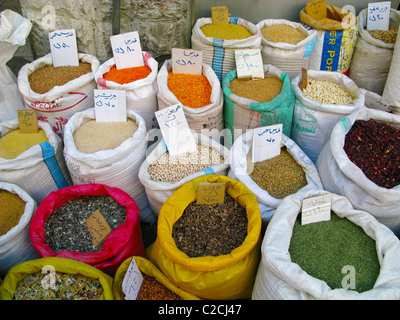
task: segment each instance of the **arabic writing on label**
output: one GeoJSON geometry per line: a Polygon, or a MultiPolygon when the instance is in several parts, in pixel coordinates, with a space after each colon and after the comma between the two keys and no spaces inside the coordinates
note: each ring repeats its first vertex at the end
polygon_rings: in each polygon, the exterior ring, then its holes
{"type": "Polygon", "coordinates": [[[62,30],[57,30],[49,33],[49,40],[51,52],[53,60],[53,66],[57,67],[60,66],[78,66],[79,62],[77,50],[76,34],[74,29],[66,29],[62,30]]]}
{"type": "Polygon", "coordinates": [[[200,75],[202,74],[202,51],[188,49],[172,48],[171,57],[172,55],[172,73],[180,73],[200,75]]]}
{"type": "Polygon", "coordinates": [[[126,90],[102,90],[94,89],[94,99],[96,119],[97,122],[114,122],[112,121],[126,122],[126,90]]]}
{"type": "Polygon", "coordinates": [[[368,10],[367,29],[370,30],[383,30],[387,31],[389,29],[391,2],[379,2],[375,3],[369,3],[368,6],[368,10]]]}
{"type": "Polygon", "coordinates": [[[137,31],[136,31],[115,35],[110,37],[111,45],[113,51],[113,55],[116,65],[116,69],[121,69],[142,66],[144,65],[143,55],[142,52],[139,35],[137,31]]]}

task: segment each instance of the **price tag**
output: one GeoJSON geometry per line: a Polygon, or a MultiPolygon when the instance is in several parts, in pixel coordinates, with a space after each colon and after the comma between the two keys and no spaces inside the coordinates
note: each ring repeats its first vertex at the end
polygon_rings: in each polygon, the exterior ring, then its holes
{"type": "Polygon", "coordinates": [[[331,217],[331,200],[332,194],[328,193],[323,195],[315,196],[303,199],[302,204],[302,210],[301,221],[302,225],[316,222],[325,221],[329,221],[331,217]]]}
{"type": "Polygon", "coordinates": [[[387,2],[377,2],[368,4],[368,8],[367,29],[370,30],[383,30],[385,31],[389,30],[390,15],[391,5],[391,1],[387,2]]]}
{"type": "Polygon", "coordinates": [[[93,242],[93,246],[95,247],[103,241],[109,234],[112,231],[110,227],[107,222],[102,215],[99,210],[96,210],[86,221],[87,227],[92,237],[93,242]]]}
{"type": "Polygon", "coordinates": [[[144,66],[144,62],[142,52],[139,35],[137,31],[111,36],[110,39],[113,52],[113,56],[116,64],[116,68],[119,69],[129,68],[133,67],[144,66]]]}
{"type": "Polygon", "coordinates": [[[134,257],[133,257],[124,277],[122,285],[122,289],[125,295],[125,300],[136,300],[139,291],[144,278],[139,269],[135,261],[134,257]]]}
{"type": "Polygon", "coordinates": [[[237,76],[239,79],[248,78],[259,78],[264,79],[264,74],[263,63],[261,55],[260,49],[248,49],[246,50],[235,50],[235,58],[236,62],[237,76]]]}
{"type": "Polygon", "coordinates": [[[225,191],[225,184],[223,183],[212,183],[200,182],[199,185],[197,193],[197,204],[206,204],[211,205],[213,204],[224,203],[225,191]]]}
{"type": "Polygon", "coordinates": [[[314,19],[319,21],[320,20],[327,17],[326,0],[315,0],[313,1],[307,2],[306,9],[307,7],[307,14],[313,18],[314,19]]]}
{"type": "Polygon", "coordinates": [[[63,29],[49,32],[49,39],[52,58],[54,67],[65,66],[79,66],[78,52],[77,49],[76,34],[74,29],[63,29]]]}
{"type": "Polygon", "coordinates": [[[191,49],[172,48],[171,56],[172,58],[172,73],[182,73],[187,74],[202,75],[202,51],[195,50],[191,49]]]}
{"type": "Polygon", "coordinates": [[[104,90],[94,89],[95,110],[96,122],[127,122],[126,107],[126,90],[104,90]]]}
{"type": "Polygon", "coordinates": [[[21,133],[37,133],[38,131],[37,116],[35,111],[31,110],[17,110],[18,117],[19,123],[19,128],[21,133]]]}
{"type": "Polygon", "coordinates": [[[226,6],[212,6],[211,8],[211,12],[212,24],[228,23],[229,25],[229,16],[228,7],[226,6]]]}
{"type": "Polygon", "coordinates": [[[252,159],[253,163],[260,162],[274,157],[280,155],[281,151],[282,137],[283,124],[276,124],[268,126],[256,128],[253,129],[252,159]]]}
{"type": "Polygon", "coordinates": [[[301,84],[303,91],[307,86],[308,82],[308,78],[307,71],[305,68],[302,68],[302,80],[301,84]]]}
{"type": "Polygon", "coordinates": [[[155,112],[156,117],[169,152],[171,156],[175,156],[183,153],[190,152],[195,152],[197,149],[197,144],[191,132],[186,119],[183,109],[182,105],[177,104],[155,112]]]}

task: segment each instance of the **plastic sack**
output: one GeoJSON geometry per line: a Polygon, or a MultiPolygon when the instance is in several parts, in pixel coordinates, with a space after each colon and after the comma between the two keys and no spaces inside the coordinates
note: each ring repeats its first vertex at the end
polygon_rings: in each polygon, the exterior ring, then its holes
{"type": "Polygon", "coordinates": [[[400,209],[399,205],[400,193],[400,184],[390,189],[380,187],[366,177],[362,170],[349,159],[344,149],[345,137],[350,130],[356,120],[368,120],[370,119],[391,125],[400,128],[400,116],[383,111],[366,108],[363,108],[344,118],[334,126],[329,141],[322,150],[317,162],[317,167],[319,171],[322,182],[326,190],[341,195],[346,196],[355,208],[370,213],[380,222],[388,227],[396,234],[400,236],[400,209]]]}
{"type": "Polygon", "coordinates": [[[20,218],[19,222],[5,234],[0,236],[0,277],[3,278],[12,267],[24,261],[39,258],[30,240],[29,230],[32,217],[37,209],[37,204],[29,194],[19,187],[17,185],[4,182],[0,182],[0,190],[5,190],[14,194],[16,194],[26,203],[24,211],[20,218]]]}
{"type": "Polygon", "coordinates": [[[141,273],[155,278],[158,282],[162,284],[167,288],[185,300],[200,300],[199,298],[179,288],[172,283],[151,261],[145,258],[136,256],[127,259],[121,264],[116,273],[113,280],[113,286],[112,286],[114,298],[117,300],[125,300],[125,295],[122,289],[122,285],[126,273],[133,258],[141,273]]]}
{"type": "Polygon", "coordinates": [[[166,60],[160,70],[157,77],[158,91],[157,97],[158,99],[158,106],[159,110],[178,104],[182,104],[184,112],[189,128],[199,133],[203,130],[211,130],[216,129],[220,131],[224,128],[223,116],[223,96],[220,82],[211,66],[203,64],[202,73],[208,80],[212,88],[210,99],[211,103],[200,108],[193,108],[183,105],[168,87],[168,71],[172,70],[172,60],[166,60]]]}
{"type": "Polygon", "coordinates": [[[145,121],[139,114],[130,109],[127,112],[127,118],[134,120],[139,127],[132,137],[126,140],[119,146],[112,150],[102,150],[91,154],[82,152],[77,149],[73,135],[76,130],[85,123],[96,118],[94,107],[74,114],[70,119],[65,128],[64,135],[64,155],[66,162],[72,181],[75,185],[93,183],[103,184],[121,189],[129,194],[135,201],[139,208],[141,221],[150,223],[155,222],[156,218],[150,207],[144,188],[138,178],[139,169],[146,157],[147,143],[146,136],[147,134],[145,121]]]}
{"type": "MultiPolygon", "coordinates": [[[[260,210],[264,229],[282,200],[272,196],[265,190],[260,187],[249,175],[247,171],[247,157],[251,157],[251,153],[253,141],[253,130],[249,130],[243,135],[236,139],[230,151],[230,169],[227,176],[241,182],[256,196],[260,210]]],[[[311,189],[324,189],[316,167],[304,152],[298,147],[296,143],[285,135],[282,135],[282,146],[286,146],[286,149],[293,158],[303,169],[307,180],[307,185],[300,189],[298,192],[311,189]]]]}
{"type": "Polygon", "coordinates": [[[264,28],[276,25],[286,25],[292,27],[301,31],[306,37],[305,39],[296,44],[292,44],[283,42],[271,42],[262,37],[262,47],[261,52],[263,63],[272,65],[288,75],[291,80],[298,74],[302,72],[302,68],[309,69],[310,57],[315,45],[317,34],[317,30],[309,30],[299,23],[283,19],[267,19],[259,22],[257,25],[260,31],[264,28]]]}
{"type": "Polygon", "coordinates": [[[163,140],[159,143],[156,146],[150,153],[142,164],[140,168],[138,176],[145,189],[149,202],[156,216],[158,216],[161,208],[166,200],[180,187],[186,183],[194,179],[208,174],[227,175],[229,168],[228,160],[229,154],[229,149],[228,149],[213,139],[204,135],[193,132],[193,135],[198,144],[205,146],[211,147],[218,151],[224,159],[224,162],[215,164],[206,169],[188,176],[177,182],[172,183],[168,182],[158,182],[151,179],[147,169],[162,155],[168,151],[166,146],[163,140]]]}
{"type": "Polygon", "coordinates": [[[157,85],[158,63],[148,52],[142,52],[145,65],[151,69],[151,73],[146,78],[137,80],[133,82],[122,85],[118,83],[104,79],[103,75],[109,71],[115,64],[114,58],[109,59],[100,66],[95,74],[95,79],[98,89],[125,90],[126,92],[126,106],[127,110],[131,109],[139,114],[145,121],[147,130],[159,127],[153,112],[157,111],[157,85]]]}
{"type": "Polygon", "coordinates": [[[260,254],[260,248],[261,218],[257,200],[252,192],[241,183],[225,176],[207,175],[193,180],[180,187],[164,204],[159,214],[157,230],[157,239],[147,250],[148,259],[152,262],[170,279],[172,283],[186,291],[204,299],[213,299],[224,300],[249,298],[252,292],[255,276],[259,262],[260,254]],[[227,193],[246,209],[248,220],[247,236],[242,244],[227,255],[197,257],[191,258],[177,248],[172,237],[172,229],[174,224],[180,217],[188,205],[196,199],[199,182],[218,183],[225,183],[225,189],[227,193]]]}
{"type": "Polygon", "coordinates": [[[367,235],[376,241],[377,254],[381,267],[380,273],[374,286],[371,290],[360,293],[356,291],[339,288],[332,290],[326,282],[311,276],[301,269],[299,265],[291,261],[289,249],[294,224],[298,215],[301,211],[302,199],[327,193],[321,190],[309,190],[286,197],[276,211],[268,227],[263,240],[261,250],[262,256],[257,275],[252,296],[252,300],[369,300],[398,300],[400,293],[400,266],[397,261],[400,253],[400,242],[391,231],[366,212],[354,209],[347,198],[332,193],[332,209],[339,217],[348,219],[363,229],[367,235]]]}
{"type": "Polygon", "coordinates": [[[24,45],[31,30],[32,24],[30,20],[25,18],[11,10],[6,9],[0,13],[0,42],[1,46],[0,57],[0,122],[6,121],[17,118],[17,110],[24,109],[23,101],[17,85],[17,78],[6,64],[13,56],[18,48],[24,45]]]}
{"type": "MultiPolygon", "coordinates": [[[[48,123],[38,121],[38,128],[44,130],[47,137],[48,141],[34,146],[19,155],[13,159],[0,158],[0,181],[16,184],[30,195],[36,202],[39,205],[44,198],[51,192],[71,185],[72,183],[63,155],[63,143],[61,139],[52,129],[48,123]]],[[[9,132],[19,129],[19,122],[17,118],[6,122],[0,123],[0,136],[3,136],[9,132]]]]}
{"type": "Polygon", "coordinates": [[[344,117],[358,109],[363,107],[365,99],[364,91],[361,91],[350,78],[338,72],[334,72],[310,70],[308,72],[308,79],[325,80],[338,85],[348,90],[354,99],[352,104],[346,105],[328,104],[324,104],[304,96],[302,90],[299,86],[303,77],[299,75],[292,80],[292,87],[296,98],[293,117],[292,134],[292,138],[314,163],[315,163],[321,150],[330,136],[333,126],[344,117]]]}
{"type": "Polygon", "coordinates": [[[265,76],[273,76],[282,80],[283,82],[282,92],[269,102],[261,103],[233,94],[230,89],[230,84],[237,76],[237,71],[233,70],[227,74],[222,83],[225,104],[224,109],[225,128],[229,129],[235,137],[235,129],[245,130],[279,123],[283,123],[283,133],[289,137],[291,136],[293,112],[295,100],[294,93],[291,86],[289,76],[272,65],[263,65],[265,76]]]}
{"type": "Polygon", "coordinates": [[[307,14],[307,7],[303,8],[300,12],[300,20],[306,29],[316,29],[318,33],[315,46],[310,58],[309,70],[335,71],[343,73],[347,73],[351,62],[352,57],[358,34],[358,30],[356,22],[356,17],[351,12],[342,9],[333,5],[326,5],[327,11],[327,18],[339,21],[335,24],[326,23],[316,20],[307,14]]]}
{"type": "Polygon", "coordinates": [[[15,292],[19,282],[26,276],[33,273],[44,273],[44,270],[53,270],[57,273],[65,273],[85,276],[99,281],[103,289],[103,291],[98,300],[112,300],[114,299],[112,291],[112,277],[93,267],[85,263],[71,259],[55,257],[50,257],[46,258],[41,258],[24,262],[12,268],[4,279],[3,283],[0,288],[0,300],[11,300],[14,298],[15,292]]]}
{"type": "Polygon", "coordinates": [[[205,36],[201,29],[205,25],[213,23],[211,18],[198,18],[192,30],[191,41],[192,48],[196,50],[202,51],[203,57],[203,63],[210,65],[215,72],[221,83],[223,79],[228,72],[236,69],[235,50],[252,49],[261,49],[261,37],[259,29],[254,24],[239,17],[229,17],[229,23],[243,26],[254,35],[244,39],[236,40],[227,40],[209,37],[205,36]]]}
{"type": "Polygon", "coordinates": [[[81,261],[91,265],[99,269],[108,274],[113,275],[119,266],[124,260],[133,255],[145,256],[144,248],[142,240],[139,219],[139,211],[137,206],[133,199],[126,193],[120,189],[99,184],[87,184],[67,187],[53,192],[48,195],[39,206],[32,220],[30,231],[31,241],[40,257],[62,257],[81,261]],[[49,216],[58,208],[65,205],[68,201],[82,195],[110,196],[121,205],[126,207],[127,212],[125,221],[108,235],[101,246],[100,252],[81,252],[70,250],[64,250],[58,253],[52,250],[45,242],[45,234],[44,225],[49,216]]]}

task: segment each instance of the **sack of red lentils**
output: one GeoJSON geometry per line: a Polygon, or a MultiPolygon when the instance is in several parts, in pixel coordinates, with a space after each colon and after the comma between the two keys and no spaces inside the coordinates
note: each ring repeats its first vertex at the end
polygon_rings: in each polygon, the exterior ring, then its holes
{"type": "Polygon", "coordinates": [[[308,78],[308,84],[304,91],[301,87],[302,75],[300,74],[292,80],[292,87],[296,98],[294,108],[292,128],[292,138],[296,143],[307,155],[311,160],[315,163],[321,150],[330,136],[333,126],[344,117],[359,109],[364,107],[365,95],[350,78],[343,74],[338,72],[308,70],[307,74],[308,78]]]}
{"type": "Polygon", "coordinates": [[[291,195],[285,198],[277,209],[264,236],[261,248],[261,261],[259,265],[252,296],[252,300],[398,300],[400,293],[400,266],[398,262],[398,257],[400,253],[400,241],[387,227],[380,223],[371,215],[365,211],[354,209],[348,198],[332,193],[330,220],[301,224],[302,201],[306,198],[328,194],[325,190],[310,190],[291,195]]]}
{"type": "Polygon", "coordinates": [[[317,30],[309,30],[299,23],[283,19],[267,19],[259,22],[257,25],[262,35],[262,49],[261,51],[263,63],[272,65],[288,75],[291,80],[300,72],[303,68],[309,69],[310,58],[315,45],[317,34],[317,30]]]}
{"type": "Polygon", "coordinates": [[[211,130],[215,129],[219,132],[224,128],[223,117],[223,96],[220,82],[211,66],[203,64],[202,75],[180,74],[172,74],[172,60],[166,60],[160,70],[157,77],[158,91],[157,95],[158,101],[158,110],[177,104],[182,104],[184,112],[186,118],[190,129],[192,129],[196,132],[205,134],[207,130],[211,130]]]}
{"type": "Polygon", "coordinates": [[[334,126],[328,142],[321,151],[317,164],[321,179],[326,190],[345,196],[349,199],[354,208],[368,212],[398,235],[400,235],[400,209],[399,205],[400,193],[399,149],[400,133],[400,116],[383,111],[366,108],[362,108],[341,120],[334,126]]]}
{"type": "Polygon", "coordinates": [[[96,122],[94,107],[74,114],[66,125],[64,133],[64,157],[74,185],[93,183],[103,184],[124,190],[134,199],[140,210],[140,220],[148,223],[155,222],[156,218],[150,206],[143,186],[138,179],[139,168],[145,159],[147,147],[146,130],[146,124],[143,118],[137,113],[130,109],[127,110],[127,122],[96,122]]]}
{"type": "Polygon", "coordinates": [[[353,13],[330,4],[327,4],[327,16],[325,19],[317,20],[307,14],[307,7],[303,8],[300,12],[300,20],[304,27],[310,30],[315,29],[318,33],[314,49],[311,55],[310,60],[309,70],[335,71],[347,74],[351,61],[358,34],[358,30],[356,22],[356,17],[353,13]]]}
{"type": "Polygon", "coordinates": [[[229,24],[212,24],[212,18],[198,18],[192,30],[191,43],[193,49],[202,51],[203,55],[203,63],[211,66],[215,72],[221,83],[227,72],[236,69],[235,50],[246,49],[261,49],[261,36],[258,28],[254,24],[239,17],[229,17],[229,24]]]}
{"type": "Polygon", "coordinates": [[[39,258],[30,240],[29,231],[31,220],[37,208],[37,204],[29,194],[17,185],[4,182],[0,182],[0,201],[1,205],[0,210],[0,277],[3,278],[12,267],[24,261],[39,258]]]}
{"type": "Polygon", "coordinates": [[[139,114],[145,121],[147,130],[158,127],[158,124],[153,113],[157,110],[157,83],[158,63],[148,52],[143,52],[144,66],[117,70],[115,64],[114,58],[109,59],[100,66],[95,74],[95,79],[98,89],[126,90],[126,104],[127,110],[131,109],[139,114]]]}

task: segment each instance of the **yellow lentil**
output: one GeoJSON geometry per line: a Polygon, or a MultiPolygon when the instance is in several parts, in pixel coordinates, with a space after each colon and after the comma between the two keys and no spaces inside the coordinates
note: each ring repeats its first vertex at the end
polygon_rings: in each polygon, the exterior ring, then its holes
{"type": "Polygon", "coordinates": [[[19,223],[19,221],[25,210],[25,202],[21,199],[19,195],[13,193],[6,190],[0,190],[0,236],[4,235],[19,223]]]}
{"type": "Polygon", "coordinates": [[[269,102],[281,93],[283,85],[282,80],[278,78],[270,76],[268,76],[263,79],[251,80],[253,79],[240,79],[236,78],[231,81],[230,86],[231,92],[236,95],[256,101],[260,103],[269,102]]]}
{"type": "Polygon", "coordinates": [[[239,40],[247,38],[254,35],[242,25],[230,24],[224,24],[207,24],[201,27],[203,34],[207,37],[217,38],[227,40],[239,40]]]}
{"type": "Polygon", "coordinates": [[[335,24],[341,23],[342,22],[334,19],[326,18],[322,18],[324,19],[320,19],[319,22],[321,23],[334,25],[335,24]]]}
{"type": "Polygon", "coordinates": [[[0,157],[6,159],[13,159],[22,153],[26,151],[32,147],[48,140],[44,130],[39,129],[37,133],[21,133],[19,129],[17,129],[7,133],[2,137],[0,139],[0,157]]]}
{"type": "Polygon", "coordinates": [[[280,42],[292,44],[296,44],[305,39],[306,35],[298,29],[288,25],[282,24],[274,24],[276,25],[266,26],[261,30],[263,36],[267,41],[274,42],[280,42]]]}
{"type": "Polygon", "coordinates": [[[393,44],[396,43],[397,36],[398,32],[398,29],[397,28],[389,27],[389,29],[388,31],[378,30],[368,30],[368,31],[373,38],[377,39],[389,44],[393,44]]]}

